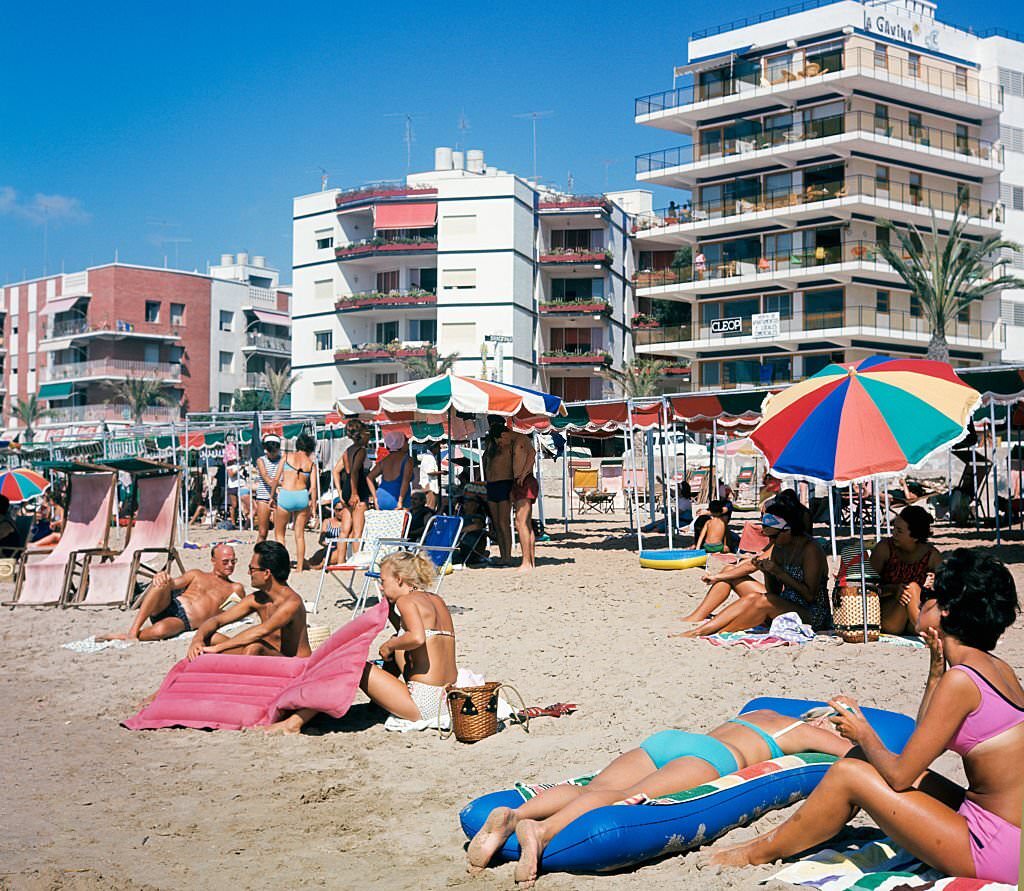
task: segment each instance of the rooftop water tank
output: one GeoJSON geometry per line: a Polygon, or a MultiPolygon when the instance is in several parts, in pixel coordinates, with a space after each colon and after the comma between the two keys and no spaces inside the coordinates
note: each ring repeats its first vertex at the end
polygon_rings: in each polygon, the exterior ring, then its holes
{"type": "Polygon", "coordinates": [[[435,150],[435,170],[439,171],[452,169],[452,149],[449,147],[437,147],[435,150]]]}
{"type": "Polygon", "coordinates": [[[262,268],[266,268],[266,257],[259,255],[254,255],[252,262],[253,266],[262,268]]]}
{"type": "Polygon", "coordinates": [[[232,253],[222,253],[220,259],[220,266],[226,266],[233,265],[233,261],[234,259],[232,253]]]}
{"type": "Polygon", "coordinates": [[[484,172],[484,153],[480,150],[468,150],[466,153],[466,168],[469,172],[480,174],[484,172]]]}
{"type": "Polygon", "coordinates": [[[464,169],[464,153],[461,151],[454,151],[452,154],[452,168],[456,170],[460,170],[464,169]]]}
{"type": "Polygon", "coordinates": [[[247,253],[243,252],[239,252],[237,255],[236,260],[237,265],[248,265],[249,257],[247,253]]]}

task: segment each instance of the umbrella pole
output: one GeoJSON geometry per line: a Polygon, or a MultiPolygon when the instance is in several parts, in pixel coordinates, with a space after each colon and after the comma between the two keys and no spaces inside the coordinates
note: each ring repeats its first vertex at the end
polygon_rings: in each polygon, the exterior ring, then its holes
{"type": "Polygon", "coordinates": [[[538,482],[538,494],[537,501],[539,526],[543,529],[545,522],[542,462],[541,461],[541,451],[538,447],[538,435],[534,431],[533,438],[533,443],[535,450],[535,464],[536,478],[538,482]]]}
{"type": "Polygon", "coordinates": [[[949,509],[951,505],[951,496],[953,487],[952,480],[952,443],[947,450],[947,519],[952,526],[952,518],[949,509]]]}
{"type": "Polygon", "coordinates": [[[994,402],[990,404],[990,423],[992,438],[992,447],[993,451],[992,462],[993,481],[992,484],[992,497],[993,511],[995,520],[996,542],[997,547],[1001,544],[1001,535],[998,500],[998,455],[996,437],[996,422],[995,417],[994,402]]]}
{"type": "Polygon", "coordinates": [[[665,518],[668,546],[670,550],[672,547],[672,539],[671,516],[669,511],[668,500],[667,471],[665,459],[664,441],[665,437],[665,429],[663,423],[663,403],[659,408],[658,419],[659,441],[659,453],[661,470],[663,497],[663,513],[665,518]]]}
{"type": "Polygon", "coordinates": [[[879,480],[877,477],[872,483],[873,494],[874,498],[875,516],[875,536],[876,542],[880,538],[881,532],[880,507],[881,509],[879,487],[879,480]]]}
{"type": "Polygon", "coordinates": [[[624,508],[628,505],[629,529],[630,533],[633,533],[634,525],[633,504],[631,490],[628,485],[628,481],[626,463],[626,458],[629,454],[630,450],[629,445],[629,438],[625,428],[622,430],[624,439],[622,489],[624,508]]]}
{"type": "Polygon", "coordinates": [[[980,532],[980,518],[979,514],[980,502],[980,496],[979,487],[977,483],[977,450],[972,446],[971,453],[972,481],[972,501],[974,508],[976,532],[980,532]]]}
{"type": "Polygon", "coordinates": [[[1006,438],[1007,448],[1007,456],[1006,479],[1008,508],[1007,527],[1008,532],[1012,531],[1013,511],[1012,474],[1012,428],[1011,424],[1012,412],[1012,405],[1007,405],[1007,412],[1006,438]]]}
{"type": "Polygon", "coordinates": [[[447,442],[449,466],[448,469],[448,509],[449,515],[454,515],[454,458],[452,442],[452,407],[450,403],[448,410],[447,442]]]}
{"type": "Polygon", "coordinates": [[[855,523],[854,498],[854,486],[852,482],[849,485],[850,522],[850,537],[854,536],[855,532],[854,523],[855,523]]]}
{"type": "Polygon", "coordinates": [[[863,497],[862,488],[859,484],[857,489],[858,499],[858,511],[860,515],[859,530],[860,558],[860,583],[862,598],[863,643],[867,644],[869,640],[868,635],[868,611],[865,572],[864,523],[863,514],[863,497]]]}
{"type": "Polygon", "coordinates": [[[891,537],[890,512],[890,497],[888,487],[884,492],[884,514],[886,535],[891,537]]]}
{"type": "Polygon", "coordinates": [[[711,476],[711,484],[709,490],[709,501],[717,499],[719,490],[718,485],[717,452],[717,418],[713,418],[711,462],[712,471],[711,476]]]}
{"type": "Polygon", "coordinates": [[[633,499],[636,498],[636,532],[638,547],[638,552],[642,552],[643,547],[641,525],[637,472],[637,457],[635,453],[635,443],[630,401],[627,399],[627,416],[628,432],[632,458],[633,484],[630,488],[630,493],[631,509],[632,511],[633,499]]]}
{"type": "MultiPolygon", "coordinates": [[[[1020,454],[1022,438],[1024,433],[1019,427],[1017,440],[1018,456],[1018,497],[1024,496],[1024,461],[1021,460],[1020,454]]],[[[1021,531],[1024,531],[1024,511],[1020,512],[1021,531]]]]}
{"type": "Polygon", "coordinates": [[[832,558],[834,563],[837,559],[837,548],[835,522],[833,499],[833,487],[830,483],[828,487],[828,503],[831,543],[832,558]]]}
{"type": "Polygon", "coordinates": [[[569,530],[568,495],[568,477],[567,473],[568,453],[568,439],[567,436],[563,448],[562,473],[562,508],[564,527],[564,532],[567,534],[569,530]]]}

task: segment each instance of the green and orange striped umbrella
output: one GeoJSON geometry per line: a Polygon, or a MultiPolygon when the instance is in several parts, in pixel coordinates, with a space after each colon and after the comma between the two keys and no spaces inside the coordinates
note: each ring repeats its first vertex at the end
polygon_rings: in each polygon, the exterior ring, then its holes
{"type": "Polygon", "coordinates": [[[750,437],[766,458],[774,474],[804,477],[828,483],[859,481],[881,474],[898,474],[959,439],[981,398],[978,392],[958,378],[947,362],[874,356],[853,364],[831,364],[812,377],[764,399],[763,419],[750,437]]]}

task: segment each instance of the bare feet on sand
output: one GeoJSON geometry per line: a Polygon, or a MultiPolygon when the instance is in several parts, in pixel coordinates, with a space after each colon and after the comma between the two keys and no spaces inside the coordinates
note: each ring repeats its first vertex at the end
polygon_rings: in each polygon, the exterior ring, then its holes
{"type": "Polygon", "coordinates": [[[517,821],[514,810],[507,807],[498,807],[491,812],[484,825],[471,840],[467,850],[469,865],[467,871],[472,874],[476,874],[486,868],[495,854],[515,830],[517,821]]]}
{"type": "Polygon", "coordinates": [[[107,634],[94,637],[97,642],[115,641],[119,640],[124,641],[138,641],[138,637],[130,635],[126,633],[116,633],[112,634],[107,634]]]}
{"type": "Polygon", "coordinates": [[[730,867],[737,867],[753,865],[764,862],[753,857],[753,846],[757,840],[741,844],[717,846],[701,854],[698,859],[698,867],[702,868],[711,866],[730,867]]]}
{"type": "Polygon", "coordinates": [[[538,872],[540,856],[542,852],[541,825],[535,820],[520,820],[516,827],[516,834],[521,850],[520,856],[514,871],[514,879],[518,887],[526,889],[532,888],[536,881],[538,872]]]}
{"type": "Polygon", "coordinates": [[[698,622],[685,622],[682,624],[690,626],[682,631],[673,633],[667,636],[671,638],[686,638],[691,639],[701,636],[701,629],[710,620],[703,620],[698,622]]]}
{"type": "Polygon", "coordinates": [[[301,733],[303,725],[302,721],[298,715],[293,714],[284,720],[274,723],[263,728],[266,735],[297,735],[301,733]]]}

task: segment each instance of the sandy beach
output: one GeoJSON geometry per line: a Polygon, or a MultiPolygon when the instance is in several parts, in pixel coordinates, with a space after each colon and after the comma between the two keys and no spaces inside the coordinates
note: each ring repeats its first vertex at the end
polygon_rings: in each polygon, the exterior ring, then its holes
{"type": "MultiPolygon", "coordinates": [[[[517,727],[470,747],[432,733],[385,733],[380,712],[362,697],[341,721],[317,720],[302,737],[268,738],[262,732],[128,731],[118,726],[185,653],[187,638],[79,656],[60,644],[128,626],[128,615],[114,610],[5,610],[0,633],[0,689],[5,713],[0,738],[5,763],[0,852],[0,889],[346,888],[511,888],[512,866],[499,866],[474,879],[466,875],[458,811],[468,800],[521,779],[556,781],[598,767],[655,730],[671,726],[696,730],[712,727],[761,693],[814,699],[845,691],[865,703],[915,714],[926,675],[927,651],[882,644],[859,646],[828,642],[756,652],[666,637],[703,592],[699,571],[661,572],[640,569],[622,515],[573,525],[567,537],[552,526],[553,541],[538,548],[539,569],[528,577],[509,569],[463,570],[447,578],[443,591],[455,617],[460,665],[518,687],[530,706],[572,701],[580,707],[572,717],[535,719],[527,736],[517,727]]],[[[541,875],[539,889],[653,889],[754,887],[775,871],[772,867],[734,871],[698,871],[694,853],[611,876],[541,875]]],[[[238,536],[239,568],[247,566],[254,535],[192,530],[199,545],[238,536]]],[[[996,651],[1017,669],[1024,668],[1024,633],[1019,622],[996,651]]],[[[940,525],[933,539],[940,549],[991,542],[992,534],[955,539],[940,525]]],[[[330,596],[315,620],[338,628],[351,614],[330,596]]],[[[1024,580],[1023,547],[1011,543],[1000,551],[1019,584],[1024,580]]],[[[319,574],[308,572],[293,578],[296,589],[311,599],[319,574]]],[[[187,567],[207,568],[206,550],[183,550],[187,567]]],[[[938,765],[959,781],[959,758],[946,754],[938,765]]],[[[781,812],[763,818],[760,829],[781,819],[781,812]]]]}

